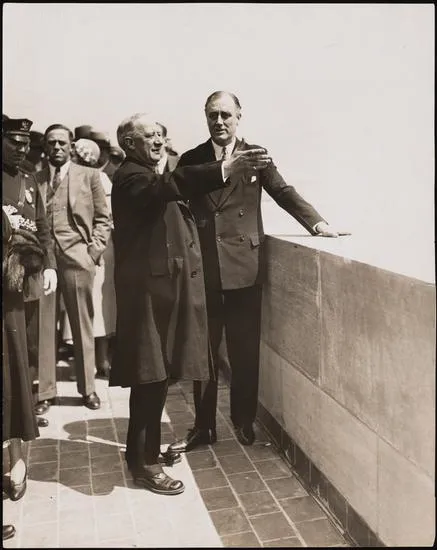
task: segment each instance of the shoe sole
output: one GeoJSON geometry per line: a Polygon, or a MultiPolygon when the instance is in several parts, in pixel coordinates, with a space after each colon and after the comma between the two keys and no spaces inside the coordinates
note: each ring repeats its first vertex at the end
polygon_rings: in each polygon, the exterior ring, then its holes
{"type": "Polygon", "coordinates": [[[138,480],[134,479],[134,482],[136,485],[149,490],[154,493],[167,496],[177,495],[183,493],[185,489],[186,488],[183,484],[181,488],[174,490],[162,490],[156,487],[145,479],[138,480]]]}
{"type": "Polygon", "coordinates": [[[161,465],[170,467],[181,462],[182,462],[182,458],[180,457],[174,460],[162,458],[160,457],[159,456],[158,461],[161,465]]]}

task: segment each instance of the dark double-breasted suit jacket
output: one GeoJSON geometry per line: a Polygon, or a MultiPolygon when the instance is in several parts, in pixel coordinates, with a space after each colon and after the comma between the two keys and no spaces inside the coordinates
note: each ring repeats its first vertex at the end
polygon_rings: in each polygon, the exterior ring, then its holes
{"type": "Polygon", "coordinates": [[[195,221],[184,200],[224,187],[220,164],[216,162],[200,167],[178,168],[172,172],[157,175],[152,168],[126,159],[114,174],[111,200],[114,225],[115,283],[117,307],[116,341],[110,376],[110,385],[132,386],[137,384],[162,381],[168,378],[209,379],[207,324],[202,258],[195,221]]]}
{"type": "MultiPolygon", "coordinates": [[[[248,287],[262,283],[265,279],[264,231],[261,210],[261,193],[263,188],[278,204],[288,212],[311,233],[314,234],[313,227],[319,222],[324,220],[312,206],[302,198],[292,186],[286,183],[273,164],[260,172],[248,171],[239,178],[231,178],[231,183],[227,188],[190,199],[190,207],[195,217],[200,238],[204,265],[206,287],[215,290],[228,290],[248,287]]],[[[215,160],[215,154],[211,139],[182,155],[178,166],[197,165],[215,160]]],[[[237,140],[234,150],[256,148],[260,146],[247,144],[237,140]]]]}

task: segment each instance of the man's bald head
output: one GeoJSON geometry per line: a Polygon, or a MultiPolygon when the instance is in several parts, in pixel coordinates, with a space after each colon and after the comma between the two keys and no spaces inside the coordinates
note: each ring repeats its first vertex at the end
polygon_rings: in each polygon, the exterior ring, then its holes
{"type": "Polygon", "coordinates": [[[117,139],[120,147],[126,152],[126,146],[125,137],[133,137],[139,133],[141,133],[142,128],[147,125],[157,124],[157,118],[151,113],[136,113],[124,119],[119,125],[117,129],[117,139]]]}
{"type": "Polygon", "coordinates": [[[117,138],[119,145],[125,152],[128,158],[143,165],[155,165],[160,160],[164,143],[162,128],[161,124],[157,121],[157,117],[150,113],[137,113],[121,121],[117,129],[117,138]]]}

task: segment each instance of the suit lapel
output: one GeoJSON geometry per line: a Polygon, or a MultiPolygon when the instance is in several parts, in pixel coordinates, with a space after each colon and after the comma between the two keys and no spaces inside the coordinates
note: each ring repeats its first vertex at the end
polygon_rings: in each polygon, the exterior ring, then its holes
{"type": "MultiPolygon", "coordinates": [[[[215,162],[216,160],[215,154],[211,139],[209,139],[205,144],[205,149],[203,159],[203,163],[215,162]]],[[[207,194],[207,198],[215,209],[217,208],[222,194],[223,189],[218,189],[207,194]]]]}
{"type": "MultiPolygon", "coordinates": [[[[235,190],[238,185],[242,180],[242,178],[231,178],[231,182],[229,186],[220,190],[221,193],[218,201],[217,208],[222,207],[224,203],[228,200],[230,196],[235,190]]],[[[245,146],[241,147],[241,141],[237,139],[234,148],[233,153],[241,149],[244,149],[245,146]]]]}
{"type": "Polygon", "coordinates": [[[76,201],[78,192],[78,188],[80,185],[81,181],[78,176],[81,170],[79,166],[71,161],[68,171],[66,175],[68,188],[68,198],[70,206],[72,212],[76,201]]]}
{"type": "Polygon", "coordinates": [[[168,155],[165,170],[171,172],[176,168],[179,161],[179,156],[172,155],[168,155]]]}
{"type": "Polygon", "coordinates": [[[47,166],[40,171],[36,177],[39,185],[39,188],[43,203],[45,206],[47,203],[47,194],[50,178],[50,174],[49,167],[47,166]]]}

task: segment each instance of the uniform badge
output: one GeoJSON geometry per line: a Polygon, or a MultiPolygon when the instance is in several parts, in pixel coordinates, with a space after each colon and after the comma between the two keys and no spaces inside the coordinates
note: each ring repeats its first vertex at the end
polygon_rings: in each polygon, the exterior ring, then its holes
{"type": "Polygon", "coordinates": [[[33,200],[33,198],[30,190],[26,189],[25,194],[26,201],[30,204],[32,204],[33,200]]]}

